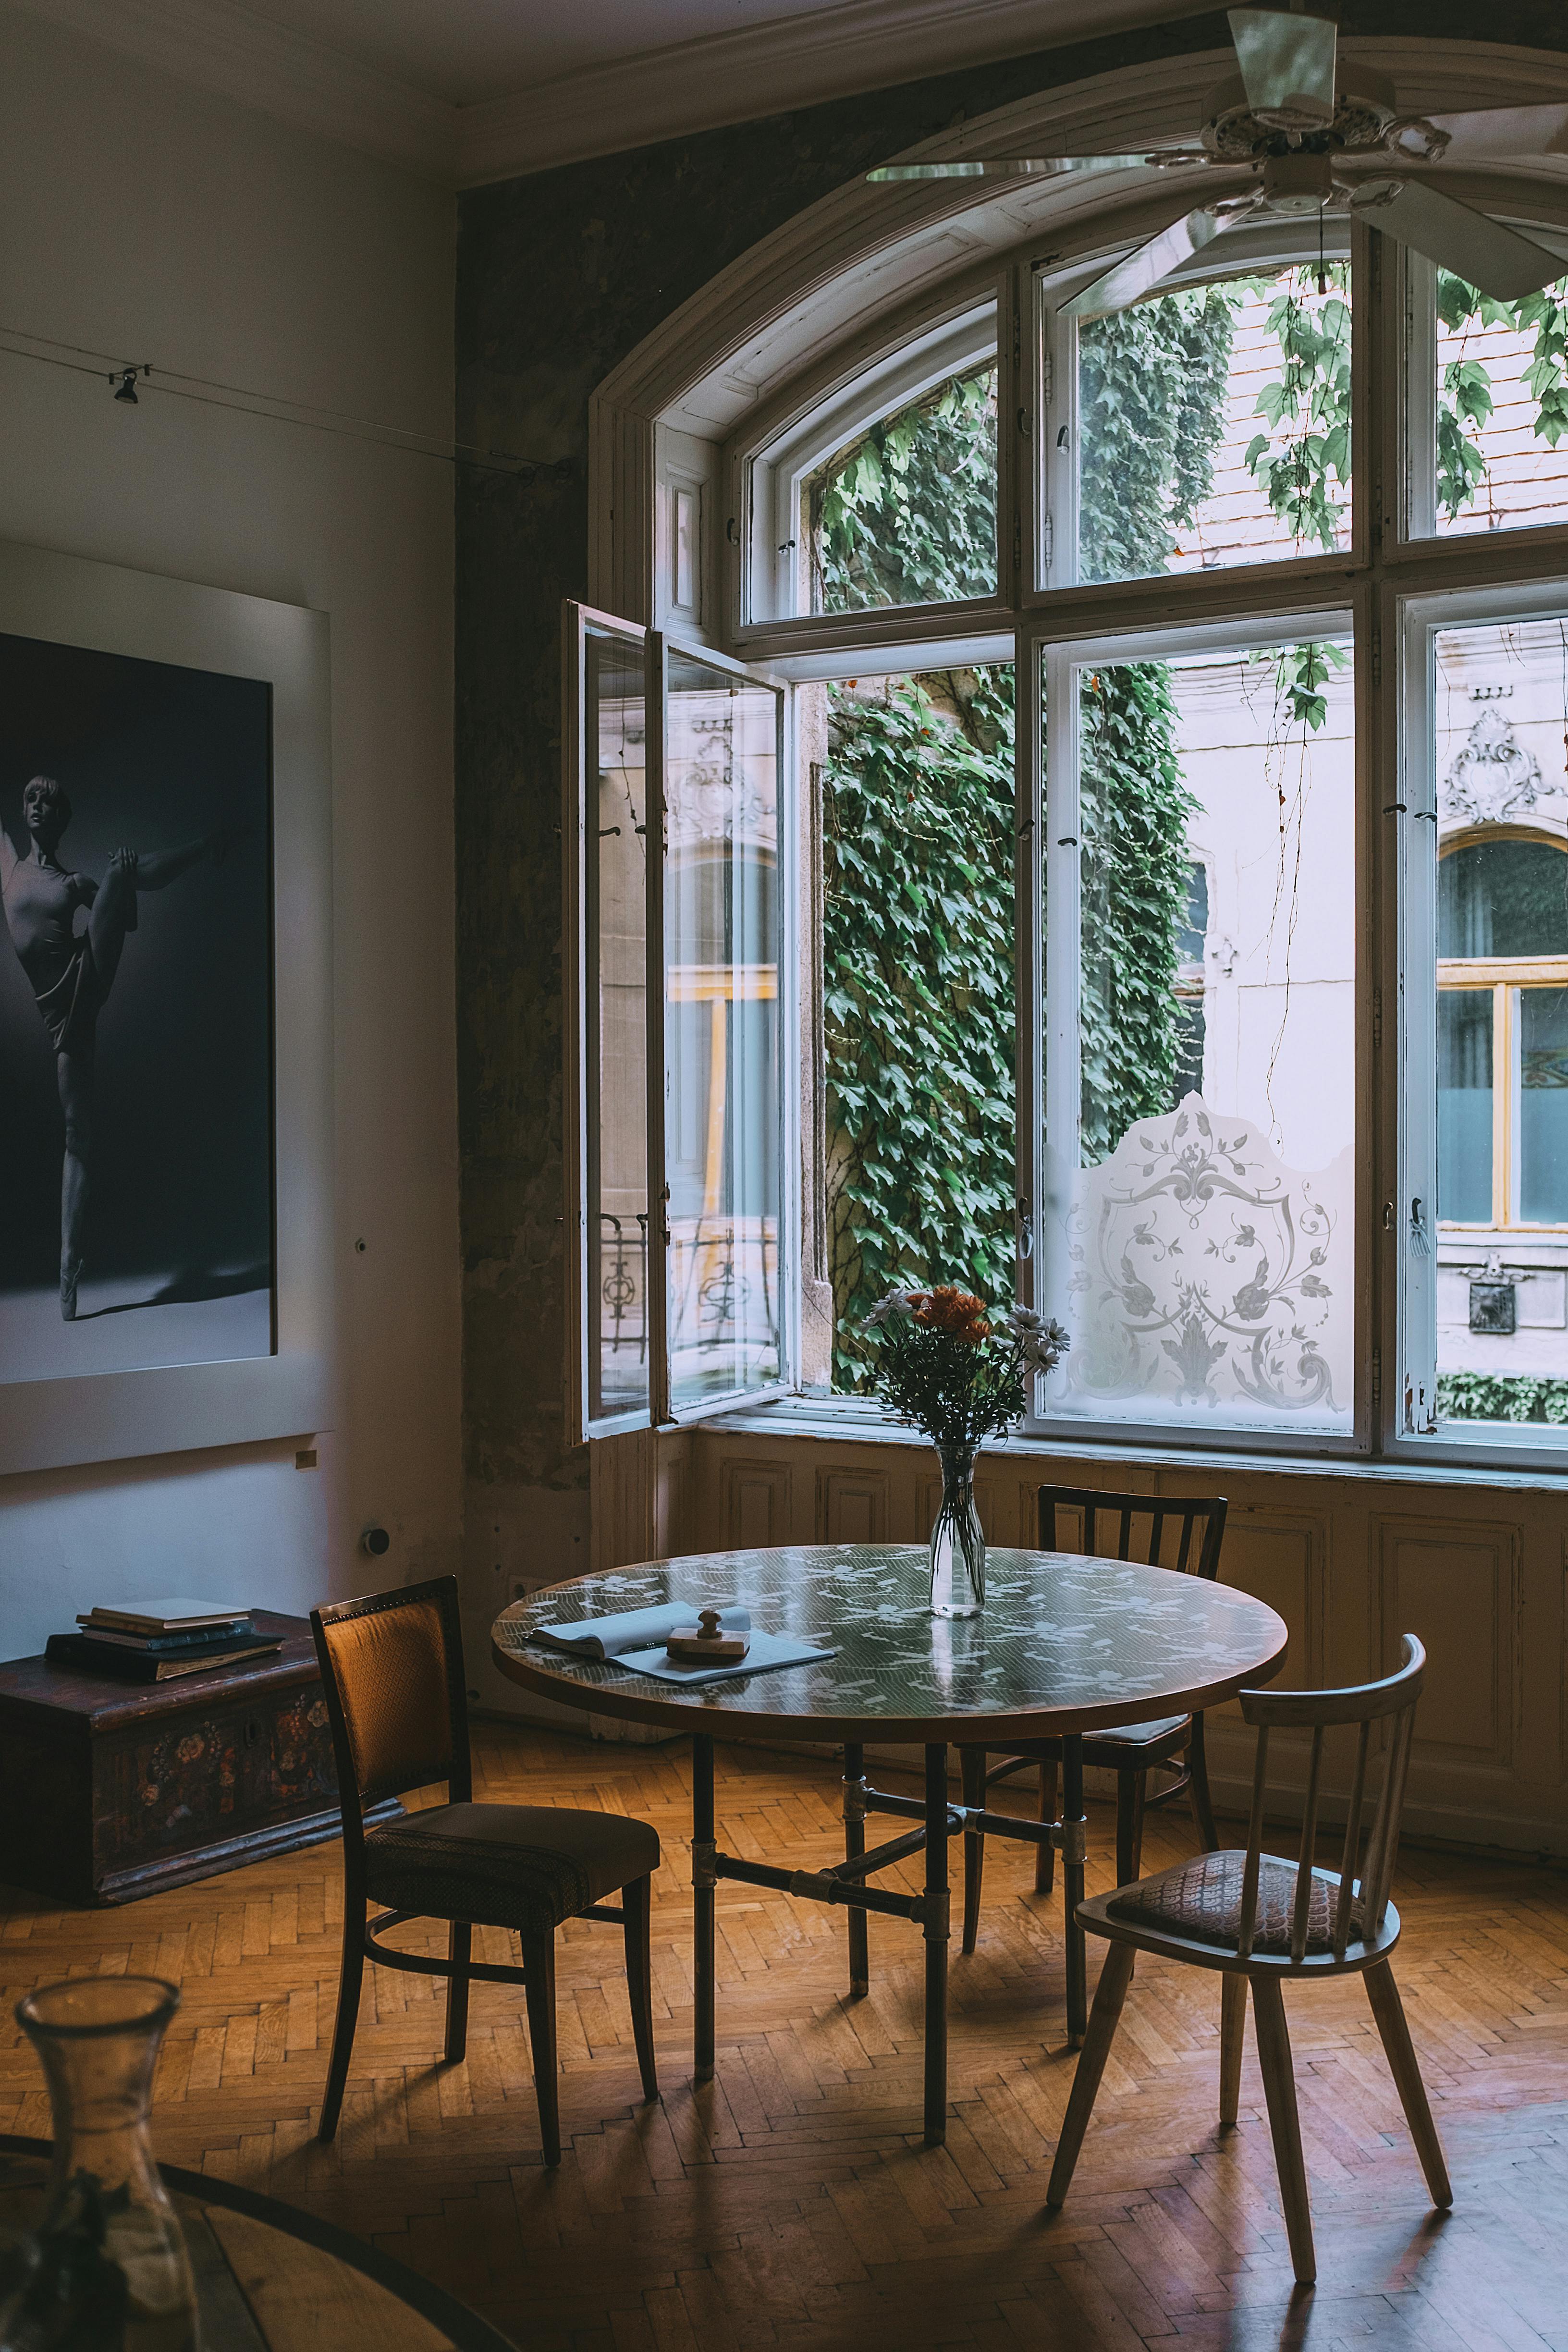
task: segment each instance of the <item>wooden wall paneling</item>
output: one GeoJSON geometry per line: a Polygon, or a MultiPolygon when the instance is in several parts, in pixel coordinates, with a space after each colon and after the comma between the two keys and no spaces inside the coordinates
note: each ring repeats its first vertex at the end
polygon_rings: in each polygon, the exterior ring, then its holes
{"type": "Polygon", "coordinates": [[[1450,1518],[1446,1525],[1410,1516],[1379,1515],[1375,1524],[1377,1599],[1385,1672],[1396,1662],[1399,1635],[1414,1632],[1427,1646],[1428,1666],[1413,1753],[1426,1765],[1443,1760],[1468,1772],[1507,1773],[1515,1754],[1522,1641],[1521,1530],[1517,1523],[1450,1518]]]}
{"type": "Polygon", "coordinates": [[[643,1428],[588,1441],[590,1506],[590,1573],[601,1573],[655,1556],[655,1485],[657,1467],[653,1431],[643,1428]]]}
{"type": "Polygon", "coordinates": [[[717,1547],[726,1549],[769,1547],[785,1544],[794,1538],[791,1465],[776,1459],[731,1455],[721,1463],[719,1479],[720,1507],[717,1547]]]}
{"type": "Polygon", "coordinates": [[[816,1475],[816,1541],[837,1543],[873,1543],[889,1541],[891,1465],[886,1467],[818,1467],[816,1475]]]}
{"type": "Polygon", "coordinates": [[[655,1432],[653,1444],[652,1558],[678,1557],[699,1549],[696,1523],[695,1431],[688,1427],[655,1432]]]}

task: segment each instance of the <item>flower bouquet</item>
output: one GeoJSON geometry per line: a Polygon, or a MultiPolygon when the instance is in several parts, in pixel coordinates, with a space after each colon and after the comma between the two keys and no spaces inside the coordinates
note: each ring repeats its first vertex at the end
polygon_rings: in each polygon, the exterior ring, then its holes
{"type": "Polygon", "coordinates": [[[1060,1324],[1016,1306],[995,1318],[983,1298],[950,1284],[921,1291],[896,1287],[877,1303],[860,1328],[876,1340],[876,1392],[892,1414],[920,1429],[935,1444],[942,1475],[942,1503],[931,1540],[931,1610],[938,1617],[975,1615],[984,1604],[985,1545],[973,1499],[973,1463],[984,1439],[1007,1432],[1025,1412],[1026,1378],[1052,1370],[1070,1343],[1060,1324]]]}

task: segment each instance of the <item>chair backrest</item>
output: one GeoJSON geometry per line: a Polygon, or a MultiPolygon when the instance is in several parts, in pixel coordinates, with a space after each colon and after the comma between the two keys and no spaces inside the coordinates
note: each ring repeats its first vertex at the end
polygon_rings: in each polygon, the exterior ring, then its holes
{"type": "Polygon", "coordinates": [[[1040,1549],[1060,1550],[1058,1514],[1076,1511],[1082,1514],[1084,1555],[1108,1556],[1114,1521],[1115,1559],[1172,1568],[1214,1580],[1217,1571],[1227,1509],[1226,1497],[1179,1498],[1044,1485],[1037,1490],[1040,1549]]]}
{"type": "Polygon", "coordinates": [[[451,1801],[468,1801],[472,1792],[457,1578],[448,1576],[311,1611],[310,1622],[333,1740],[346,1836],[357,1837],[362,1806],[437,1781],[447,1781],[451,1801]]]}
{"type": "Polygon", "coordinates": [[[1426,1653],[1416,1636],[1403,1635],[1403,1664],[1396,1673],[1380,1682],[1346,1689],[1313,1692],[1244,1691],[1238,1696],[1244,1718],[1258,1729],[1238,1933],[1240,1955],[1250,1954],[1256,1931],[1269,1736],[1271,1728],[1311,1727],[1312,1737],[1291,1916],[1289,1957],[1298,1964],[1305,1955],[1309,1928],[1324,1733],[1338,1725],[1359,1727],[1331,1936],[1333,1957],[1343,1961],[1353,1925],[1359,1940],[1372,1940],[1382,1928],[1386,1914],[1397,1846],[1415,1709],[1424,1682],[1426,1653]],[[1376,1723],[1388,1723],[1384,1774],[1363,1853],[1360,1850],[1372,1731],[1376,1723]]]}

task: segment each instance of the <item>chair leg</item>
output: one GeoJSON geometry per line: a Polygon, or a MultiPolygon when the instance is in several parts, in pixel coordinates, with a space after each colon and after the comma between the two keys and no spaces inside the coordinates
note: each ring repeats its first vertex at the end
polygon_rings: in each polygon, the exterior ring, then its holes
{"type": "Polygon", "coordinates": [[[1222,1976],[1222,2007],[1220,2038],[1220,2076],[1219,2117],[1222,2127],[1235,2126],[1238,2117],[1240,2081],[1244,2050],[1247,2004],[1247,1977],[1237,1972],[1222,1976]]]}
{"type": "Polygon", "coordinates": [[[1147,1783],[1147,1775],[1142,1771],[1119,1771],[1117,1778],[1118,1808],[1117,1823],[1117,1886],[1132,1885],[1139,1878],[1147,1783]]]}
{"type": "Polygon", "coordinates": [[[1445,2160],[1390,1963],[1383,1960],[1365,1970],[1363,1977],[1369,2000],[1434,2206],[1445,2210],[1452,2205],[1453,2196],[1445,2160]]]}
{"type": "MultiPolygon", "coordinates": [[[[460,2063],[465,2056],[469,1996],[469,1977],[454,1973],[447,1980],[446,2023],[445,2057],[447,2063],[460,2063]]],[[[449,1924],[448,1958],[453,1970],[467,1970],[471,1960],[472,1925],[454,1921],[449,1924]]]]}
{"type": "MultiPolygon", "coordinates": [[[[1037,1818],[1040,1822],[1054,1824],[1058,1817],[1058,1766],[1055,1760],[1042,1760],[1038,1767],[1038,1788],[1037,1818]]],[[[1055,1888],[1056,1848],[1049,1845],[1040,1845],[1036,1850],[1035,1891],[1038,1894],[1050,1894],[1055,1888]]]]}
{"type": "Polygon", "coordinates": [[[655,2102],[658,2096],[654,2050],[651,1987],[651,1878],[646,1874],[622,1888],[626,1980],[635,2044],[645,2099],[655,2102]]]}
{"type": "Polygon", "coordinates": [[[1258,1976],[1251,1980],[1256,2032],[1281,2197],[1294,2272],[1298,2284],[1309,2286],[1316,2282],[1315,2252],[1293,2070],[1281,1986],[1273,1976],[1258,1976]]]}
{"type": "Polygon", "coordinates": [[[1194,1716],[1185,1754],[1189,1799],[1202,1849],[1206,1852],[1218,1851],[1219,1843],[1207,1778],[1204,1716],[1199,1713],[1194,1716]]]}
{"type": "Polygon", "coordinates": [[[521,1937],[527,2011],[544,2162],[548,2168],[560,2165],[562,2155],[560,2141],[553,1932],[521,1937]]]}
{"type": "Polygon", "coordinates": [[[1065,2201],[1133,1972],[1134,1950],[1131,1945],[1112,1941],[1108,1947],[1085,2039],[1079,2056],[1047,2192],[1047,2207],[1058,2207],[1065,2201]]]}
{"type": "Polygon", "coordinates": [[[346,2084],[363,1975],[365,1905],[363,1894],[356,1899],[346,1888],[339,1989],[331,2050],[318,2131],[320,2140],[330,2143],[335,2135],[346,2084]]]}
{"type": "MultiPolygon", "coordinates": [[[[982,1898],[984,1850],[984,1832],[965,1831],[963,1837],[963,1906],[962,1950],[964,1955],[974,1953],[982,1898]]],[[[984,1809],[985,1798],[986,1749],[965,1745],[959,1751],[963,1802],[966,1808],[984,1809]]]]}

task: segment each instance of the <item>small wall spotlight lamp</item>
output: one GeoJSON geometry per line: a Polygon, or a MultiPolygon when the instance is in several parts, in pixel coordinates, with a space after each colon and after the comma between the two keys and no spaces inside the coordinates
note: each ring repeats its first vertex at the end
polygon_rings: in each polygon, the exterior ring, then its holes
{"type": "Polygon", "coordinates": [[[139,404],[136,383],[138,374],[150,374],[150,367],[128,366],[108,379],[116,385],[113,394],[115,401],[132,404],[139,404]]]}

